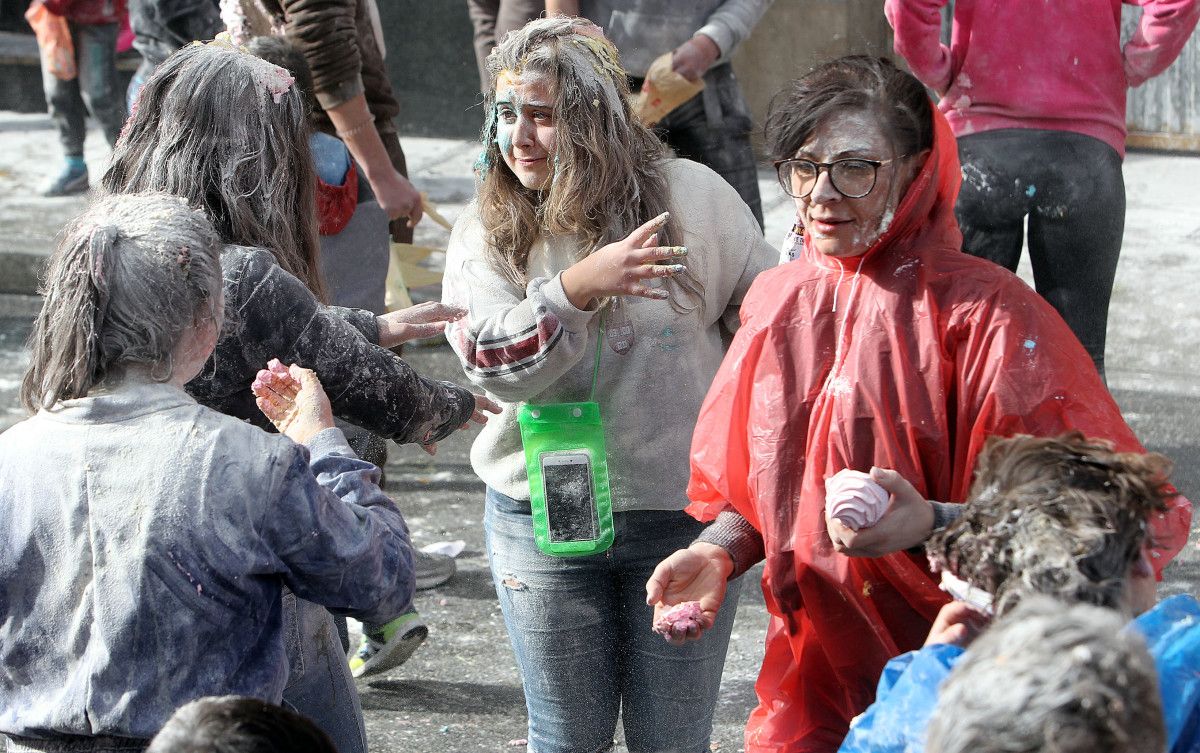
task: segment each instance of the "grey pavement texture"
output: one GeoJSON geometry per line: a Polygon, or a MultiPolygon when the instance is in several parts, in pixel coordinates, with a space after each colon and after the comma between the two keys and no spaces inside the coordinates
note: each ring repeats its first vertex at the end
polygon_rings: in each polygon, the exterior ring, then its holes
{"type": "MultiPolygon", "coordinates": [[[[434,459],[411,447],[391,447],[386,486],[404,510],[417,545],[462,538],[467,548],[458,558],[459,574],[442,587],[418,594],[417,605],[432,630],[428,641],[407,664],[382,678],[359,681],[372,751],[503,751],[523,749],[508,742],[525,737],[525,714],[519,680],[488,570],[481,529],[483,487],[471,470],[467,454],[473,433],[462,432],[442,443],[434,459]]],[[[1125,170],[1129,204],[1124,247],[1110,319],[1108,357],[1111,386],[1128,419],[1146,445],[1175,459],[1177,485],[1193,500],[1200,499],[1200,311],[1196,304],[1200,273],[1200,157],[1134,153],[1127,158],[1125,170]]],[[[83,198],[43,199],[34,190],[58,167],[58,148],[47,116],[0,113],[0,291],[19,293],[0,296],[0,428],[22,417],[15,396],[24,364],[23,342],[39,303],[30,285],[60,226],[84,205],[83,198]]],[[[753,684],[761,657],[766,620],[761,593],[753,587],[744,590],[729,652],[713,740],[713,750],[740,750],[742,724],[754,703],[753,684]]],[[[452,221],[474,193],[470,170],[479,146],[465,141],[408,137],[404,141],[414,181],[452,221]]],[[[792,222],[792,207],[765,170],[761,173],[768,240],[777,245],[792,222]]],[[[455,356],[444,346],[410,347],[404,356],[421,372],[434,377],[461,381],[455,356]]],[[[1188,549],[1169,570],[1163,593],[1200,592],[1200,556],[1195,529],[1188,549]]],[[[448,234],[425,221],[418,228],[416,243],[444,248],[448,234]]],[[[87,153],[94,180],[100,174],[106,150],[97,134],[91,135],[87,153]]],[[[436,296],[435,289],[420,289],[416,297],[436,296]]],[[[429,262],[436,268],[443,260],[436,254],[429,262]]]]}

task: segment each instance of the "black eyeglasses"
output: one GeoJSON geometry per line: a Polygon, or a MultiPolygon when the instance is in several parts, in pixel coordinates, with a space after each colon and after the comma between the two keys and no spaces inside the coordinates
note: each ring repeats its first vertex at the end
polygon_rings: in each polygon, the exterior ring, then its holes
{"type": "Polygon", "coordinates": [[[834,188],[845,197],[855,199],[864,197],[870,193],[876,185],[878,168],[892,162],[897,158],[880,161],[858,158],[848,158],[836,160],[830,163],[822,163],[800,158],[791,158],[774,162],[780,184],[785,193],[794,198],[804,198],[810,195],[816,184],[822,169],[828,172],[834,188]]]}

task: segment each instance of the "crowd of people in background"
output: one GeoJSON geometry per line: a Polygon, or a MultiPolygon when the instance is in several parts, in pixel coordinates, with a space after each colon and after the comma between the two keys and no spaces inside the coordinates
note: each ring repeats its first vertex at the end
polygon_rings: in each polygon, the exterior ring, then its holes
{"type": "Polygon", "coordinates": [[[381,490],[388,441],[426,449],[475,424],[471,466],[487,488],[480,505],[492,579],[522,681],[532,753],[608,751],[619,723],[629,751],[707,752],[743,576],[759,564],[770,625],[743,748],[749,753],[1035,750],[1184,753],[1200,749],[1200,603],[1188,595],[1157,600],[1156,582],[1187,541],[1193,505],[1170,484],[1170,460],[1144,449],[1105,386],[1105,332],[1124,223],[1125,92],[1167,69],[1200,21],[1200,0],[1143,0],[1136,33],[1121,44],[1121,0],[886,1],[897,57],[852,55],[820,63],[779,90],[764,121],[764,148],[797,219],[779,248],[765,240],[751,117],[730,59],[769,10],[771,0],[468,0],[484,115],[474,201],[457,217],[448,245],[441,302],[388,307],[384,290],[392,243],[408,244],[429,203],[408,179],[376,0],[127,0],[34,0],[47,102],[66,158],[45,195],[92,192],[88,208],[64,230],[49,265],[21,394],[30,416],[0,438],[0,727],[11,751],[367,751],[367,734],[354,680],[400,667],[429,635],[412,595],[452,578],[454,563],[414,548],[400,506],[381,490]],[[422,377],[403,359],[402,344],[445,334],[469,387],[422,377]],[[651,121],[634,104],[659,59],[693,94],[651,121]],[[89,111],[114,150],[94,185],[82,153],[89,111]],[[122,93],[113,60],[123,22],[143,61],[122,93]],[[848,479],[861,518],[837,513],[838,481],[848,479]],[[1014,275],[1024,244],[1030,249],[1036,291],[1014,275]],[[361,644],[350,646],[346,618],[363,622],[361,644]],[[74,62],[48,54],[66,38],[74,62]]]}

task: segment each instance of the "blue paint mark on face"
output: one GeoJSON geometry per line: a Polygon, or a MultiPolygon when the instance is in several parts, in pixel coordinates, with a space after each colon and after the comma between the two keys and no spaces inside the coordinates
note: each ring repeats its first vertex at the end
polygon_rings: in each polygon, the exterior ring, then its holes
{"type": "Polygon", "coordinates": [[[496,122],[495,141],[502,154],[510,154],[512,149],[513,133],[515,126],[516,114],[520,112],[524,103],[513,89],[510,88],[497,96],[496,105],[494,116],[496,122]]]}
{"type": "Polygon", "coordinates": [[[1037,342],[1031,339],[1026,339],[1023,344],[1024,348],[1031,351],[1036,348],[1037,342]]]}
{"type": "Polygon", "coordinates": [[[487,149],[483,149],[479,154],[473,165],[472,169],[474,173],[482,178],[485,177],[487,172],[491,166],[491,161],[488,155],[487,149]]]}
{"type": "Polygon", "coordinates": [[[1027,197],[1031,198],[1035,195],[1037,190],[1035,185],[1031,185],[1027,187],[1025,192],[1027,197]]]}
{"type": "Polygon", "coordinates": [[[511,153],[513,136],[511,128],[500,125],[497,129],[496,143],[502,154],[507,154],[511,153]]]}

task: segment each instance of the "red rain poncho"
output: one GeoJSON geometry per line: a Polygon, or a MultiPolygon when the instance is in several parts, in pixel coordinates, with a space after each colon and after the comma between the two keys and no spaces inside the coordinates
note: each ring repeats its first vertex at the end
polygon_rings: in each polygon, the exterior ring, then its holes
{"type": "MultiPolygon", "coordinates": [[[[902,200],[889,229],[864,256],[841,261],[821,255],[806,242],[800,259],[760,274],[741,306],[742,324],[704,402],[693,437],[689,513],[704,521],[733,508],[763,534],[766,556],[763,590],[771,617],[764,661],[756,687],[760,703],[747,724],[746,753],[837,750],[852,718],[870,704],[882,667],[895,655],[920,646],[946,595],[938,589],[923,555],[902,552],[879,558],[850,558],[834,551],[823,520],[824,479],[846,468],[866,471],[873,465],[896,469],[927,498],[962,502],[968,493],[977,456],[989,435],[1054,435],[1069,429],[1112,440],[1123,451],[1142,451],[1083,348],[1056,312],[1020,279],[998,265],[961,253],[961,236],[953,212],[961,177],[955,142],[943,117],[935,111],[935,142],[930,157],[902,200]]],[[[1169,512],[1153,519],[1158,571],[1184,544],[1191,517],[1191,503],[1176,497],[1169,512]]]]}

